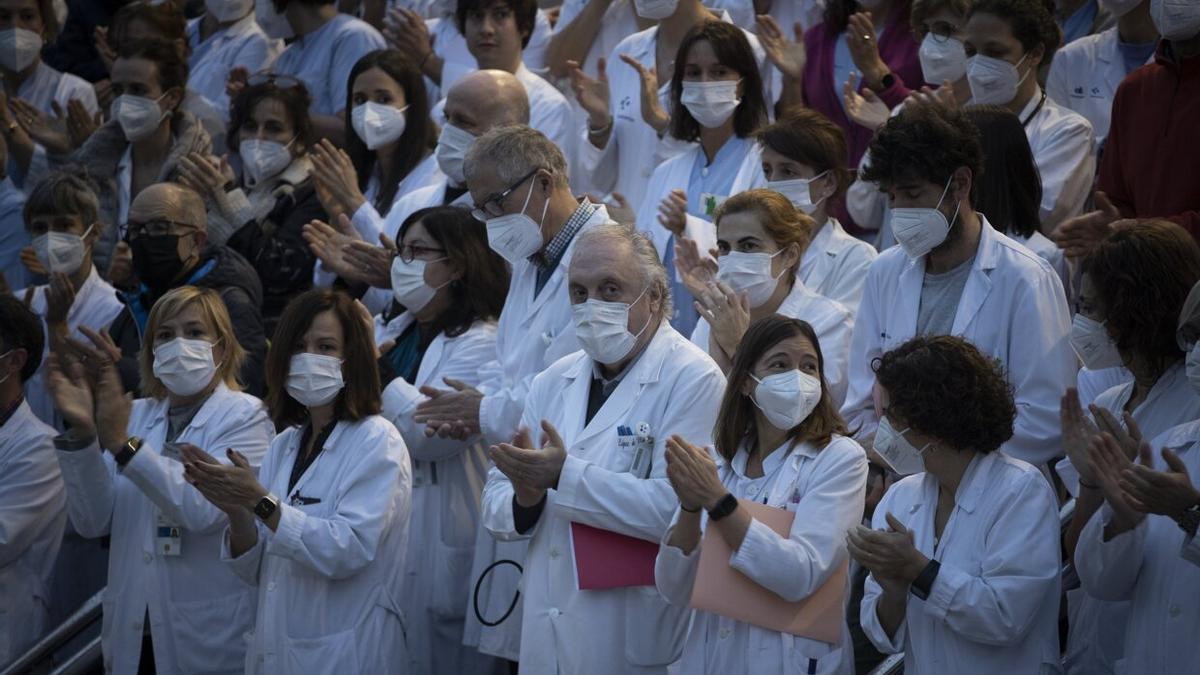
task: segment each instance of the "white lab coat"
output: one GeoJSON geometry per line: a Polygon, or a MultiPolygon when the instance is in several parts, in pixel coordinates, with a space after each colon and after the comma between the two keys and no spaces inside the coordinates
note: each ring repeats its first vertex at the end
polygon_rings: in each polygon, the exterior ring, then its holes
{"type": "MultiPolygon", "coordinates": [[[[441,92],[436,98],[444,98],[449,89],[463,76],[478,69],[477,61],[470,52],[465,37],[458,31],[455,15],[453,13],[426,21],[427,28],[433,41],[434,53],[444,61],[440,85],[435,85],[427,79],[427,87],[436,93],[441,92]]],[[[546,72],[545,59],[545,51],[553,32],[553,28],[544,10],[538,9],[532,34],[522,53],[522,61],[525,66],[536,73],[546,72]]]]}
{"type": "MultiPolygon", "coordinates": [[[[92,84],[73,74],[61,72],[39,60],[35,70],[19,86],[17,96],[53,119],[57,114],[53,108],[54,103],[58,105],[63,114],[67,113],[70,100],[79,100],[91,117],[100,111],[92,84]]],[[[43,176],[49,169],[48,158],[44,147],[35,142],[34,151],[28,171],[22,173],[10,156],[9,166],[16,182],[27,191],[31,191],[34,185],[24,183],[26,176],[43,176]]]]}
{"type": "Polygon", "coordinates": [[[8,663],[19,656],[50,628],[47,624],[51,574],[60,546],[67,518],[65,489],[52,442],[56,431],[37,419],[26,402],[22,402],[0,429],[0,599],[0,664],[8,663]]]}
{"type": "Polygon", "coordinates": [[[800,270],[802,282],[816,293],[840,303],[852,312],[856,312],[861,298],[868,268],[878,255],[873,246],[846,233],[836,218],[830,217],[819,230],[802,257],[800,270]]]}
{"type": "Polygon", "coordinates": [[[1047,262],[1059,277],[1069,300],[1073,303],[1075,296],[1071,266],[1063,251],[1052,241],[1039,231],[1035,231],[1031,236],[1025,237],[1014,234],[1008,235],[1014,240],[1022,244],[1047,262]]]}
{"type": "MultiPolygon", "coordinates": [[[[1069,346],[1070,314],[1060,280],[1046,262],[1021,245],[997,231],[980,215],[983,227],[975,259],[958,304],[952,333],[970,341],[984,354],[1004,366],[1009,383],[1013,386],[1017,412],[1013,437],[1002,448],[1011,456],[1041,466],[1060,454],[1060,398],[1075,379],[1075,356],[1069,346]]],[[[858,438],[872,437],[878,424],[873,398],[875,378],[871,365],[874,359],[914,337],[926,259],[912,260],[897,246],[882,253],[870,267],[862,301],[856,319],[849,361],[849,387],[842,413],[850,429],[859,428],[858,438]]]]}
{"type": "MultiPolygon", "coordinates": [[[[1110,127],[1112,104],[1117,87],[1127,74],[1123,59],[1118,49],[1118,30],[1115,26],[1102,32],[1079,38],[1055,52],[1046,83],[1046,93],[1056,103],[1085,117],[1093,127],[1095,145],[1098,150],[1106,139],[1110,127]]],[[[1153,53],[1146,62],[1153,63],[1153,53]]]]}
{"type": "MultiPolygon", "coordinates": [[[[753,519],[740,548],[731,557],[729,566],[786,600],[797,601],[812,595],[847,558],[845,534],[862,520],[868,461],[861,447],[849,438],[837,436],[822,448],[809,443],[777,449],[763,461],[763,476],[754,480],[746,477],[747,450],[743,447],[730,463],[718,458],[721,482],[738,498],[751,500],[796,513],[788,537],[781,537],[761,522],[753,519]]],[[[696,611],[680,663],[682,673],[718,673],[752,672],[757,674],[826,673],[853,673],[853,654],[849,631],[843,630],[841,643],[833,644],[770,630],[708,612],[696,611]],[[810,671],[810,660],[818,661],[810,671]]],[[[702,545],[688,555],[667,543],[672,533],[668,531],[661,543],[655,569],[656,586],[673,605],[688,607],[696,579],[702,545]]],[[[709,522],[706,514],[702,514],[702,528],[709,522]]]]}
{"type": "MultiPolygon", "coordinates": [[[[655,210],[661,197],[654,201],[655,192],[646,184],[657,166],[690,147],[667,134],[661,140],[655,130],[643,121],[641,113],[641,84],[637,71],[619,58],[626,53],[648,68],[656,68],[657,25],[624,38],[612,51],[607,60],[613,128],[606,146],[600,149],[587,140],[587,127],[577,130],[582,139],[579,144],[580,162],[596,191],[621,193],[639,216],[645,203],[652,200],[655,210]]],[[[659,73],[659,97],[665,111],[670,112],[669,91],[671,75],[659,73]]],[[[756,36],[744,31],[752,47],[761,71],[766,72],[768,61],[756,36]]],[[[771,102],[772,96],[764,78],[764,97],[771,102]]],[[[719,20],[729,22],[729,13],[720,12],[719,20]]],[[[686,185],[686,172],[684,182],[673,187],[686,185]]]]}
{"type": "Polygon", "coordinates": [[[351,215],[351,222],[363,241],[373,245],[380,245],[379,234],[384,231],[384,223],[387,215],[401,199],[415,191],[443,183],[445,178],[441,171],[434,154],[430,153],[409,172],[399,183],[392,203],[384,214],[380,214],[373,204],[379,189],[378,182],[373,175],[368,192],[371,194],[364,194],[365,202],[351,215]]]}
{"type": "Polygon", "coordinates": [[[687,609],[670,607],[652,586],[598,591],[578,591],[570,522],[576,522],[655,542],[662,540],[678,502],[666,477],[665,442],[674,433],[701,445],[708,445],[726,381],[714,362],[664,321],[589,424],[584,421],[595,363],[582,351],[559,360],[535,379],[528,395],[521,425],[536,430],[547,419],[560,432],[568,453],[556,489],[550,490],[537,523],[522,535],[514,526],[512,483],[497,469],[490,470],[483,496],[483,522],[498,539],[530,539],[523,580],[524,609],[520,658],[522,672],[588,674],[631,673],[662,673],[679,656],[686,628],[687,609]],[[644,430],[653,446],[647,479],[630,473],[636,447],[619,443],[618,426],[644,430]]]}
{"type": "Polygon", "coordinates": [[[334,115],[347,107],[347,91],[350,71],[361,57],[372,51],[387,48],[382,36],[374,27],[358,19],[345,14],[338,14],[315,31],[290,43],[276,59],[273,69],[277,73],[290,75],[304,82],[312,98],[310,113],[314,115],[334,115]]]}
{"type": "Polygon", "coordinates": [[[904,478],[885,493],[873,516],[872,528],[889,529],[885,517],[890,512],[913,533],[916,549],[942,565],[927,600],[908,594],[905,617],[893,636],[887,636],[875,612],[882,592],[873,575],[867,577],[861,611],[862,628],[873,644],[884,653],[905,652],[905,672],[914,675],[940,675],[968,669],[973,675],[1061,673],[1057,627],[1061,561],[1057,499],[1038,469],[996,451],[974,458],[962,477],[955,496],[955,505],[939,541],[935,546],[934,521],[939,492],[938,480],[926,472],[904,478]]]}
{"type": "Polygon", "coordinates": [[[188,88],[202,96],[219,112],[224,120],[228,122],[231,101],[226,93],[226,85],[230,71],[238,67],[244,68],[251,74],[268,69],[283,48],[282,41],[269,39],[256,22],[254,11],[227,27],[218,29],[201,42],[200,31],[203,16],[190,20],[187,26],[186,36],[192,52],[189,61],[188,88]]]}
{"type": "MultiPolygon", "coordinates": [[[[1103,541],[1103,528],[1112,518],[1111,508],[1106,504],[1089,521],[1080,535],[1075,556],[1076,568],[1084,590],[1091,596],[1109,601],[1119,601],[1128,608],[1126,630],[1115,638],[1122,641],[1124,658],[1115,663],[1115,672],[1122,674],[1192,672],[1200,660],[1200,641],[1196,641],[1196,629],[1200,624],[1200,607],[1194,600],[1200,596],[1200,537],[1188,537],[1171,518],[1150,514],[1136,527],[1108,541],[1103,541]]],[[[1151,441],[1156,471],[1167,470],[1160,454],[1162,448],[1171,448],[1186,465],[1194,483],[1200,472],[1200,420],[1172,428],[1151,441]]]]}
{"type": "Polygon", "coordinates": [[[1036,92],[1030,101],[1017,117],[1023,122],[1033,115],[1024,128],[1042,181],[1043,195],[1039,211],[1042,231],[1053,232],[1061,222],[1082,213],[1091,192],[1096,170],[1096,152],[1091,124],[1083,117],[1059,105],[1048,97],[1038,112],[1034,114],[1041,97],[1041,92],[1036,92]]]}
{"type": "MultiPolygon", "coordinates": [[[[70,336],[87,344],[88,340],[80,330],[81,326],[97,331],[106,330],[125,307],[114,288],[104,280],[94,267],[77,292],[74,300],[67,314],[66,321],[70,336]]],[[[26,399],[35,415],[44,422],[60,430],[65,429],[64,423],[54,406],[53,398],[46,385],[46,358],[50,350],[48,339],[43,348],[42,364],[25,385],[26,399]]],[[[42,319],[43,328],[48,335],[48,328],[45,323],[48,284],[35,287],[30,309],[42,319]]],[[[15,297],[24,298],[25,291],[19,291],[15,297]]]]}
{"type": "Polygon", "coordinates": [[[247,635],[245,673],[295,675],[322,673],[391,673],[408,660],[405,638],[405,623],[400,605],[410,512],[411,479],[407,449],[395,427],[381,416],[371,415],[356,421],[339,421],[317,457],[289,492],[288,483],[302,435],[301,427],[290,427],[274,439],[259,473],[261,483],[281,500],[279,524],[274,533],[259,521],[257,543],[237,558],[233,558],[227,528],[220,544],[220,554],[242,580],[257,587],[258,609],[252,634],[247,635]]]}
{"type": "MultiPolygon", "coordinates": [[[[479,519],[479,502],[489,463],[482,444],[425,436],[424,425],[412,422],[416,406],[427,398],[418,391],[421,386],[445,387],[443,378],[450,377],[477,386],[481,366],[495,358],[495,323],[479,321],[463,334],[451,338],[443,332],[434,338],[423,355],[415,380],[411,384],[400,377],[389,383],[383,394],[383,416],[393,422],[408,445],[412,462],[412,513],[421,514],[410,523],[410,548],[400,600],[407,620],[407,640],[412,673],[476,673],[493,662],[473,649],[465,649],[462,642],[466,603],[472,589],[469,574],[473,559],[475,534],[479,519]]],[[[405,312],[384,327],[377,316],[377,339],[393,340],[414,323],[412,314],[405,312]]]]}
{"type": "MultiPolygon", "coordinates": [[[[97,444],[82,450],[57,452],[66,483],[71,524],[86,538],[111,534],[108,581],[103,600],[102,641],[105,671],[118,674],[137,673],[146,614],[149,618],[158,673],[241,673],[245,646],[241,636],[253,623],[254,601],[252,590],[219,562],[221,532],[227,517],[184,480],[182,462],[167,451],[168,400],[140,399],[134,402],[127,432],[144,440],[141,448],[122,471],[97,444]],[[160,517],[182,530],[181,555],[163,555],[155,537],[160,517]]],[[[194,444],[226,464],[225,449],[234,447],[255,465],[261,461],[274,431],[258,398],[228,390],[222,383],[173,442],[194,444]]]]}
{"type": "MultiPolygon", "coordinates": [[[[796,279],[791,290],[775,313],[784,317],[804,320],[812,326],[817,335],[824,362],[823,374],[835,406],[841,406],[845,399],[847,388],[847,370],[854,326],[854,315],[841,304],[813,292],[802,282],[796,279]]],[[[710,326],[705,318],[701,317],[691,338],[692,342],[707,352],[710,346],[710,326]]]]}

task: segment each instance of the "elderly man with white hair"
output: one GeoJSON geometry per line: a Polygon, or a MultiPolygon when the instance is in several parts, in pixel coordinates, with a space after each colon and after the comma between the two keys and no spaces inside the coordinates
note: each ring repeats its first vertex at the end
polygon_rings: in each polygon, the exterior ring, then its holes
{"type": "Polygon", "coordinates": [[[620,224],[602,225],[581,234],[569,267],[568,284],[573,328],[583,350],[562,358],[535,378],[527,396],[520,431],[513,442],[492,446],[493,467],[483,493],[482,520],[493,535],[504,540],[527,539],[520,660],[522,671],[536,673],[662,673],[679,656],[687,620],[687,608],[673,608],[649,586],[601,585],[593,590],[580,590],[575,567],[589,562],[577,538],[620,535],[657,543],[664,535],[678,502],[666,476],[665,444],[674,434],[708,444],[726,381],[713,360],[670,326],[671,305],[666,274],[654,245],[646,236],[620,224]]]}

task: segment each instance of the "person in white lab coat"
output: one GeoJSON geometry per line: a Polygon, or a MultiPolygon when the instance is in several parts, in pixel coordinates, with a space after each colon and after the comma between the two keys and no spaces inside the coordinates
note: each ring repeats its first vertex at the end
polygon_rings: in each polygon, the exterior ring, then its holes
{"type": "Polygon", "coordinates": [[[679,656],[687,623],[688,609],[669,606],[653,587],[638,586],[582,591],[577,587],[573,522],[644,540],[660,542],[678,504],[666,476],[665,449],[667,439],[677,435],[707,446],[726,380],[711,359],[668,325],[670,299],[665,271],[649,238],[623,225],[607,224],[582,233],[568,272],[573,328],[584,350],[562,358],[535,378],[525,402],[521,431],[512,442],[491,447],[494,463],[483,493],[483,522],[493,535],[504,540],[529,539],[529,550],[524,562],[521,670],[527,673],[662,673],[679,656]]]}
{"type": "Polygon", "coordinates": [[[497,660],[463,644],[465,611],[473,588],[470,577],[479,512],[479,502],[489,463],[481,443],[425,435],[425,425],[414,422],[413,413],[429,388],[456,382],[477,387],[487,364],[496,358],[496,320],[500,315],[509,281],[505,261],[489,249],[484,226],[464,209],[440,206],[417,210],[399,227],[397,256],[392,260],[390,276],[395,305],[374,321],[384,375],[383,416],[394,423],[410,449],[413,480],[412,511],[422,516],[412,521],[402,604],[408,623],[406,632],[412,673],[483,673],[496,668],[497,660]]]}
{"type": "Polygon", "coordinates": [[[71,429],[55,441],[66,485],[71,524],[85,537],[111,536],[108,583],[103,598],[102,644],[105,672],[131,675],[152,664],[158,673],[241,673],[245,651],[242,635],[253,626],[254,600],[252,589],[220,562],[220,539],[226,517],[184,481],[185,449],[198,447],[220,455],[234,448],[240,461],[257,467],[274,433],[260,400],[239,392],[236,376],[244,356],[218,292],[185,286],[165,294],[152,308],[139,361],[144,398],[131,402],[124,394],[114,361],[115,346],[96,335],[94,349],[78,345],[50,360],[49,384],[60,413],[71,429]]]}
{"type": "Polygon", "coordinates": [[[840,407],[845,398],[848,355],[854,324],[854,314],[840,304],[814,292],[802,281],[798,272],[803,256],[813,237],[814,223],[779,193],[765,189],[755,189],[736,194],[717,208],[716,220],[718,261],[715,270],[695,253],[681,255],[680,274],[697,299],[697,309],[701,316],[691,337],[693,342],[707,351],[723,370],[729,371],[743,335],[753,321],[775,314],[804,320],[813,328],[822,345],[824,376],[833,404],[840,407]],[[690,262],[694,263],[686,273],[682,270],[690,262]]]}
{"type": "Polygon", "coordinates": [[[193,448],[185,451],[187,477],[200,493],[229,517],[217,551],[233,573],[257,590],[257,612],[247,637],[244,670],[246,674],[369,673],[395,672],[408,662],[401,598],[410,513],[411,479],[407,449],[395,426],[378,414],[381,408],[379,378],[370,321],[347,294],[326,289],[314,289],[295,298],[282,317],[267,362],[268,406],[274,423],[285,430],[274,439],[257,475],[244,459],[231,451],[234,466],[226,465],[193,448]]]}
{"type": "Polygon", "coordinates": [[[0,522],[0,597],[4,598],[5,611],[0,612],[0,663],[11,663],[48,630],[51,574],[60,546],[67,518],[65,489],[58,463],[54,456],[53,441],[56,431],[35,417],[22,394],[23,386],[41,365],[44,337],[39,319],[14,296],[0,297],[0,402],[0,522]]]}
{"type": "MultiPolygon", "coordinates": [[[[754,322],[738,349],[715,428],[716,463],[706,450],[681,439],[667,442],[667,474],[682,505],[660,547],[656,563],[656,587],[674,606],[689,606],[699,563],[702,531],[711,525],[735,553],[729,565],[785,600],[800,601],[819,589],[846,559],[845,534],[862,520],[868,463],[862,448],[849,437],[822,376],[822,351],[815,331],[802,320],[773,316],[754,322]],[[783,538],[741,509],[709,516],[729,495],[795,513],[790,533],[783,538]]],[[[843,631],[841,643],[832,644],[779,632],[707,612],[697,612],[685,644],[681,673],[853,673],[849,631],[843,631]]]]}
{"type": "Polygon", "coordinates": [[[636,226],[651,238],[664,260],[672,286],[672,296],[676,303],[672,326],[685,335],[692,334],[699,316],[692,304],[691,294],[676,272],[674,263],[676,238],[685,236],[695,241],[703,253],[714,248],[714,228],[711,222],[718,205],[734,193],[733,186],[760,183],[762,164],[754,134],[767,120],[767,110],[759,68],[752,47],[740,28],[725,22],[708,20],[689,30],[678,50],[670,86],[670,136],[695,145],[654,168],[641,205],[636,208],[636,226]]]}
{"type": "Polygon", "coordinates": [[[915,337],[882,356],[877,369],[884,412],[875,441],[875,451],[903,478],[888,490],[875,510],[870,529],[860,525],[848,534],[849,554],[869,571],[862,602],[861,623],[872,644],[885,653],[904,652],[905,672],[920,675],[956,672],[964,668],[975,674],[1059,673],[1058,611],[1061,564],[1056,496],[1037,468],[1008,456],[1000,449],[1013,433],[1017,407],[1000,366],[990,356],[958,336],[915,337]]]}
{"type": "Polygon", "coordinates": [[[829,210],[843,200],[853,175],[845,168],[846,145],[842,129],[817,112],[807,108],[796,108],[758,132],[765,183],[746,187],[765,187],[780,193],[814,220],[816,231],[801,260],[800,279],[814,292],[840,303],[852,312],[857,311],[868,267],[878,254],[871,245],[848,234],[829,210]]]}
{"type": "MultiPolygon", "coordinates": [[[[101,331],[108,327],[124,307],[115,289],[100,276],[93,263],[92,250],[106,228],[99,214],[99,202],[92,185],[83,177],[68,172],[55,172],[48,175],[31,191],[23,210],[25,228],[33,239],[33,248],[43,268],[51,272],[50,283],[14,292],[20,298],[30,297],[29,307],[44,321],[46,336],[44,358],[50,351],[62,351],[67,335],[86,340],[80,328],[101,331]]],[[[26,403],[39,419],[55,428],[63,429],[62,421],[55,413],[53,400],[46,386],[46,370],[40,367],[25,385],[26,403]]]]}
{"type": "MultiPolygon", "coordinates": [[[[1186,378],[1185,353],[1176,339],[1176,326],[1189,291],[1200,277],[1200,246],[1180,227],[1165,220],[1123,224],[1083,261],[1079,310],[1072,325],[1071,343],[1083,363],[1093,370],[1121,365],[1134,375],[1132,380],[1113,387],[1098,395],[1090,407],[1092,421],[1085,417],[1074,392],[1063,399],[1062,438],[1067,457],[1054,466],[1068,491],[1077,498],[1073,518],[1065,537],[1067,553],[1103,501],[1099,486],[1089,466],[1088,445],[1099,429],[1127,441],[1131,454],[1138,440],[1155,438],[1175,426],[1200,417],[1200,400],[1186,378]]],[[[1121,658],[1128,602],[1109,602],[1079,590],[1068,590],[1070,626],[1065,657],[1070,672],[1111,673],[1121,658]]]]}
{"type": "Polygon", "coordinates": [[[284,47],[280,40],[268,38],[255,19],[254,0],[205,0],[205,13],[189,21],[185,32],[190,50],[188,87],[193,91],[203,97],[228,121],[231,101],[226,88],[230,72],[239,67],[250,73],[256,73],[268,69],[284,47]]]}
{"type": "Polygon", "coordinates": [[[872,161],[864,177],[883,186],[893,204],[893,222],[900,245],[882,253],[870,267],[850,350],[848,394],[842,413],[860,441],[867,446],[880,417],[874,400],[875,376],[870,364],[880,355],[915,335],[948,334],[963,336],[1002,365],[1014,390],[1018,411],[1014,433],[1004,446],[1007,455],[1042,466],[1060,454],[1058,407],[1061,396],[1074,380],[1076,366],[1067,341],[1071,319],[1061,282],[1046,262],[1023,246],[995,230],[974,208],[972,196],[983,162],[978,132],[961,111],[925,104],[907,106],[880,129],[871,144],[872,161]]]}
{"type": "Polygon", "coordinates": [[[1056,103],[1085,117],[1092,124],[1098,156],[1102,150],[1110,125],[1113,99],[1119,83],[1131,71],[1153,61],[1158,33],[1150,14],[1150,0],[1101,0],[1101,4],[1117,17],[1117,25],[1100,32],[1077,39],[1055,52],[1046,83],[1046,94],[1056,103]]]}

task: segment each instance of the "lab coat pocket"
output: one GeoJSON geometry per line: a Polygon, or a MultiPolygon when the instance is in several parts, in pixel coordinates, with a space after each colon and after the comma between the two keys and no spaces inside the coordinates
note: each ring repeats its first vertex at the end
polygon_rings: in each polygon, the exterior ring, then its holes
{"type": "Polygon", "coordinates": [[[473,559],[473,546],[457,547],[438,545],[436,549],[439,557],[435,568],[433,594],[431,610],[435,617],[449,619],[461,619],[465,616],[466,604],[469,592],[468,585],[473,559]]]}
{"type": "Polygon", "coordinates": [[[665,666],[677,660],[681,656],[689,618],[692,610],[688,607],[676,607],[667,603],[654,585],[627,588],[625,602],[625,657],[631,665],[644,667],[665,666]]]}
{"type": "Polygon", "coordinates": [[[176,653],[179,667],[182,672],[237,672],[244,666],[245,646],[243,636],[251,627],[253,616],[253,601],[249,592],[238,592],[218,598],[184,602],[174,602],[169,605],[170,627],[177,648],[176,653]]]}
{"type": "Polygon", "coordinates": [[[357,650],[358,626],[353,628],[317,638],[286,638],[286,650],[287,673],[355,673],[364,672],[360,667],[357,650]]]}

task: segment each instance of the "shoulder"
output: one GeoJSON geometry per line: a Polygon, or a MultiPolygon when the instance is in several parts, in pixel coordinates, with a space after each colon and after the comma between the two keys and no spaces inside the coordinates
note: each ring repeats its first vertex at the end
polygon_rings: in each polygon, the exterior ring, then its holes
{"type": "Polygon", "coordinates": [[[1066,137],[1084,135],[1090,136],[1092,132],[1092,125],[1087,119],[1078,113],[1057,103],[1048,96],[1039,115],[1038,125],[1051,134],[1051,139],[1059,139],[1066,137]]]}
{"type": "Polygon", "coordinates": [[[829,442],[821,449],[818,458],[824,462],[836,464],[838,466],[856,466],[861,465],[865,468],[867,461],[866,453],[862,446],[850,437],[838,435],[834,435],[829,442]]]}
{"type": "Polygon", "coordinates": [[[657,25],[653,27],[631,34],[620,41],[614,49],[614,54],[618,54],[635,49],[640,50],[646,45],[654,41],[657,34],[657,25]]]}
{"type": "Polygon", "coordinates": [[[233,391],[221,386],[213,394],[211,401],[225,408],[221,421],[235,420],[241,422],[257,418],[266,419],[266,409],[262,401],[258,398],[245,392],[233,391]]]}
{"type": "Polygon", "coordinates": [[[1066,68],[1090,64],[1095,60],[1097,53],[1111,42],[1116,37],[1116,29],[1114,28],[1077,39],[1057,50],[1054,54],[1052,68],[1060,66],[1066,68]]]}
{"type": "Polygon", "coordinates": [[[44,422],[35,415],[26,400],[20,405],[10,421],[19,421],[18,429],[20,434],[27,439],[35,439],[39,444],[43,442],[48,446],[58,433],[54,428],[44,422]]]}
{"type": "Polygon", "coordinates": [[[1003,269],[1012,284],[1018,286],[1038,286],[1049,277],[1058,277],[1046,260],[1025,245],[998,231],[993,230],[994,244],[997,248],[997,269],[1003,269]]]}
{"type": "Polygon", "coordinates": [[[337,22],[332,28],[331,33],[338,39],[357,38],[372,39],[379,38],[382,42],[382,37],[374,27],[362,20],[347,14],[338,14],[332,21],[337,22]]]}
{"type": "Polygon", "coordinates": [[[1045,498],[1047,502],[1053,502],[1055,498],[1046,477],[1039,469],[1028,463],[1009,456],[999,449],[990,453],[992,460],[988,485],[989,493],[994,489],[1001,492],[1000,496],[1006,493],[1013,499],[1018,498],[1020,502],[1038,498],[1045,498]]]}
{"type": "Polygon", "coordinates": [[[1134,385],[1133,381],[1128,381],[1112,386],[1098,394],[1095,398],[1092,403],[1098,407],[1113,412],[1120,413],[1118,403],[1127,396],[1129,391],[1134,385]]]}
{"type": "Polygon", "coordinates": [[[405,444],[395,425],[381,415],[367,415],[359,420],[340,422],[347,427],[344,439],[355,451],[366,450],[365,454],[391,454],[397,451],[407,453],[405,444]]]}
{"type": "Polygon", "coordinates": [[[891,279],[899,276],[900,272],[910,260],[899,245],[895,245],[880,253],[871,263],[868,272],[868,279],[875,278],[891,279]]]}
{"type": "Polygon", "coordinates": [[[547,388],[555,388],[561,386],[562,379],[571,376],[576,372],[583,373],[590,372],[590,359],[583,350],[579,350],[561,357],[534,377],[531,391],[540,391],[547,388]]]}

